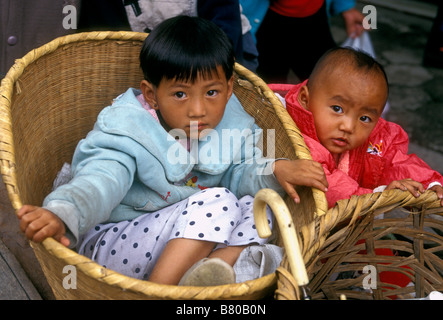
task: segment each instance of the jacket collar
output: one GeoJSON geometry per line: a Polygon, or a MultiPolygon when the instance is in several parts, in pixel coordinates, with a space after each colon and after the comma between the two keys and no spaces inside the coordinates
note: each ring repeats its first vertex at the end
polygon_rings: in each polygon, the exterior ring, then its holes
{"type": "Polygon", "coordinates": [[[224,115],[218,126],[213,130],[211,134],[198,142],[198,156],[193,148],[189,154],[184,146],[166,131],[143,107],[136,97],[141,91],[131,88],[115,99],[113,104],[101,113],[97,122],[101,129],[105,132],[126,136],[138,142],[164,166],[168,180],[175,182],[184,179],[193,168],[211,174],[219,174],[225,171],[231,164],[237,150],[235,146],[227,148],[226,144],[220,142],[219,138],[230,132],[242,132],[242,130],[253,130],[254,119],[244,111],[237,97],[233,94],[226,107],[224,115]]]}
{"type": "Polygon", "coordinates": [[[299,129],[302,133],[319,142],[316,131],[314,123],[314,119],[312,113],[301,106],[297,99],[300,90],[302,86],[306,85],[307,81],[306,79],[305,81],[299,84],[293,86],[288,92],[285,97],[287,110],[299,129]]]}

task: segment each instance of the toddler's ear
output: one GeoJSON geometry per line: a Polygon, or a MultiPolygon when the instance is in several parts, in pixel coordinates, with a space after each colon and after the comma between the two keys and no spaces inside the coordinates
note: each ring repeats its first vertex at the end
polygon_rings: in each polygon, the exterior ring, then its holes
{"type": "Polygon", "coordinates": [[[155,95],[155,89],[154,85],[146,80],[142,80],[140,86],[140,88],[144,97],[144,98],[153,109],[158,109],[158,107],[155,95]]]}
{"type": "Polygon", "coordinates": [[[297,100],[302,107],[307,110],[309,110],[309,91],[307,86],[305,85],[300,88],[297,98],[297,100]]]}

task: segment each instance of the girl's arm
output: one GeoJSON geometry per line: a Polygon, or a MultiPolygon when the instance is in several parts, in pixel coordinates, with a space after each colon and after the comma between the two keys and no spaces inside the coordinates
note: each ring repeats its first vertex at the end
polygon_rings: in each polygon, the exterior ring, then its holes
{"type": "Polygon", "coordinates": [[[40,207],[26,205],[18,210],[17,214],[20,221],[20,228],[27,238],[35,242],[40,242],[49,237],[52,237],[67,247],[70,245],[70,241],[65,235],[65,226],[62,220],[50,211],[40,207]]]}

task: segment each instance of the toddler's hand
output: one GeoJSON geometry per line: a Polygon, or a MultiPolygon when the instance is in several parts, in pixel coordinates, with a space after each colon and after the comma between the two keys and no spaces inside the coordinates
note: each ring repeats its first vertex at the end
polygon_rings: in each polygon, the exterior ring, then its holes
{"type": "Polygon", "coordinates": [[[408,191],[415,197],[419,197],[421,193],[422,193],[426,192],[423,186],[420,182],[415,181],[411,179],[402,179],[404,180],[400,180],[392,181],[386,188],[386,190],[395,189],[399,189],[404,191],[408,191]]]}
{"type": "Polygon", "coordinates": [[[432,187],[428,190],[432,190],[435,191],[437,195],[440,200],[440,205],[443,206],[443,187],[439,185],[436,185],[432,187]]]}
{"type": "Polygon", "coordinates": [[[286,192],[296,203],[300,202],[299,196],[295,189],[295,186],[302,185],[319,189],[325,192],[327,191],[328,183],[323,168],[320,163],[310,160],[304,160],[301,159],[297,160],[277,160],[274,164],[274,174],[280,184],[286,192]]]}
{"type": "Polygon", "coordinates": [[[61,219],[51,212],[43,208],[29,205],[26,205],[18,210],[17,214],[20,221],[20,228],[22,232],[24,232],[27,238],[35,242],[40,242],[49,237],[52,237],[64,245],[69,247],[70,241],[65,235],[65,225],[61,219]]]}

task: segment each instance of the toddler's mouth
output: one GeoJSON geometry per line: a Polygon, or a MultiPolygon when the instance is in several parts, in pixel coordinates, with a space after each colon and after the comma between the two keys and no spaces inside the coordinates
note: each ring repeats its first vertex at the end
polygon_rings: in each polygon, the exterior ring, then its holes
{"type": "Polygon", "coordinates": [[[344,147],[348,145],[349,143],[347,139],[343,138],[333,138],[332,140],[334,143],[335,144],[340,147],[344,147]]]}

